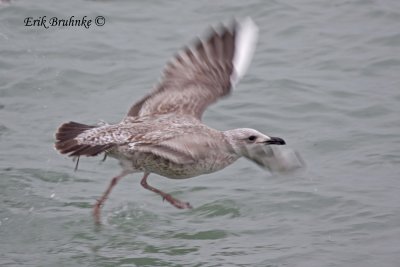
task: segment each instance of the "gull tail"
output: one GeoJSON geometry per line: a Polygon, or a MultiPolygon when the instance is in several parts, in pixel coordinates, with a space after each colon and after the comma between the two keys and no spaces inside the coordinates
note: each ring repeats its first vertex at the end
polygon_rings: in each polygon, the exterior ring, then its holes
{"type": "Polygon", "coordinates": [[[234,57],[233,60],[234,72],[231,77],[231,84],[236,85],[246,72],[249,66],[252,59],[258,38],[258,27],[250,17],[248,17],[238,22],[237,23],[234,57]]]}
{"type": "Polygon", "coordinates": [[[55,148],[62,154],[68,154],[73,157],[84,155],[85,156],[95,156],[101,153],[115,145],[113,144],[100,144],[98,145],[93,142],[89,142],[84,139],[90,139],[90,135],[85,138],[79,138],[77,137],[84,133],[89,133],[86,131],[92,131],[98,126],[92,126],[79,123],[75,122],[69,122],[61,125],[58,129],[55,136],[56,137],[55,148]]]}

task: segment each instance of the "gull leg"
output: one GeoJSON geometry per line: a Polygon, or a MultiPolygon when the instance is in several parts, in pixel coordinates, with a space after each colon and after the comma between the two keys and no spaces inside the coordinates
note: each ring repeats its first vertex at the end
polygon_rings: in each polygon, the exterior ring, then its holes
{"type": "Polygon", "coordinates": [[[188,208],[192,208],[192,206],[187,202],[183,202],[175,198],[174,198],[169,194],[165,193],[160,190],[153,187],[147,184],[147,179],[149,175],[149,173],[145,173],[141,181],[141,185],[145,188],[158,194],[162,196],[163,200],[165,200],[177,208],[181,209],[188,208]]]}
{"type": "Polygon", "coordinates": [[[101,198],[97,200],[96,204],[93,207],[93,216],[96,224],[100,224],[100,212],[101,208],[108,197],[113,187],[117,184],[119,180],[128,174],[130,173],[128,172],[123,171],[121,174],[115,177],[113,177],[107,189],[103,194],[101,198]]]}

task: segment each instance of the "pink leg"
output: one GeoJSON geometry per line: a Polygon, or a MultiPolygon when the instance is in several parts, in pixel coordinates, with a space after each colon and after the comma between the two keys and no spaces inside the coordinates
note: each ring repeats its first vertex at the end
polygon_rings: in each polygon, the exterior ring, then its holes
{"type": "Polygon", "coordinates": [[[160,190],[153,187],[147,184],[147,179],[149,175],[149,173],[145,173],[141,181],[141,185],[145,188],[158,194],[162,196],[163,200],[166,200],[171,204],[177,208],[181,209],[188,208],[192,208],[192,206],[187,202],[183,202],[179,200],[174,198],[170,195],[165,193],[160,190]]]}
{"type": "Polygon", "coordinates": [[[128,174],[130,173],[126,172],[122,172],[121,174],[113,178],[112,179],[107,189],[103,194],[101,198],[97,200],[97,201],[93,208],[93,216],[96,224],[100,224],[100,212],[101,208],[108,197],[113,187],[117,184],[119,180],[128,174]]]}

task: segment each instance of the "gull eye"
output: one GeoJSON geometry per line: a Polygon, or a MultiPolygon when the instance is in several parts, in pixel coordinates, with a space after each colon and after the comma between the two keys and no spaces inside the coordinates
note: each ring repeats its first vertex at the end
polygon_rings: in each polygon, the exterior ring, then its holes
{"type": "Polygon", "coordinates": [[[249,136],[248,139],[249,141],[253,141],[256,140],[257,137],[253,135],[251,136],[249,136]]]}

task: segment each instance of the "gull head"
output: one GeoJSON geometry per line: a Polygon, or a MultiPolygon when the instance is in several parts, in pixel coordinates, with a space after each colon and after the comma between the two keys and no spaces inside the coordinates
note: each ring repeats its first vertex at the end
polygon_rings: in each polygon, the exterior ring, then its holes
{"type": "Polygon", "coordinates": [[[232,147],[235,153],[239,156],[243,156],[253,160],[253,156],[254,158],[253,152],[259,148],[271,145],[284,145],[286,144],[284,140],[278,137],[272,137],[265,135],[261,133],[256,130],[248,128],[241,128],[225,131],[224,134],[232,147]]]}

